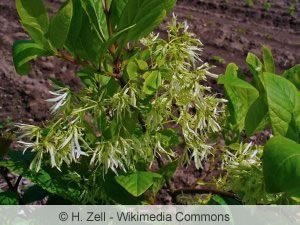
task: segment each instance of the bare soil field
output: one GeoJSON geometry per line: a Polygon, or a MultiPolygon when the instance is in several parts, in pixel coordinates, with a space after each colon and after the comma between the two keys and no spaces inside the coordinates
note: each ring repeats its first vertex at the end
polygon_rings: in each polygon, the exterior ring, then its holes
{"type": "MultiPolygon", "coordinates": [[[[202,59],[217,67],[212,71],[219,74],[224,72],[227,63],[234,62],[244,69],[246,68],[245,59],[249,51],[259,55],[261,46],[266,45],[271,48],[277,65],[278,74],[300,62],[300,3],[294,3],[289,0],[273,0],[271,8],[267,9],[263,7],[264,0],[256,0],[253,7],[248,7],[244,0],[178,0],[177,5],[174,12],[181,21],[187,20],[190,30],[196,34],[204,45],[204,49],[202,59]],[[295,13],[288,12],[291,6],[295,7],[295,13]]],[[[11,50],[13,41],[28,38],[19,23],[14,0],[0,0],[0,124],[9,121],[41,124],[50,118],[49,107],[45,101],[49,96],[50,81],[49,77],[55,78],[70,86],[74,90],[80,89],[81,85],[79,79],[74,76],[75,66],[52,58],[44,58],[33,63],[33,69],[30,75],[21,77],[16,74],[12,61],[11,50]]],[[[192,164],[186,171],[179,170],[173,179],[173,183],[176,188],[185,187],[191,187],[200,178],[207,179],[221,172],[210,168],[205,168],[205,178],[202,172],[197,170],[192,164]]],[[[63,0],[46,0],[50,12],[56,10],[63,0]]],[[[166,190],[162,190],[160,202],[167,204],[171,197],[166,194],[166,190]]],[[[159,32],[164,33],[167,21],[158,28],[159,32]]],[[[212,84],[216,91],[223,91],[213,80],[212,84]]]]}

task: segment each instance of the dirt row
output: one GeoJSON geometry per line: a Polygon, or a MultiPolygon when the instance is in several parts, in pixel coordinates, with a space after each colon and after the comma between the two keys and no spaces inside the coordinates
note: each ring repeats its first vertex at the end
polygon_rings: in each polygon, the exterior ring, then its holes
{"type": "MultiPolygon", "coordinates": [[[[286,69],[300,62],[300,14],[298,11],[290,15],[287,10],[290,5],[289,1],[272,1],[272,8],[266,10],[262,7],[262,3],[267,1],[258,1],[254,6],[250,8],[246,6],[245,1],[237,0],[224,1],[220,0],[183,0],[178,2],[175,12],[180,18],[188,21],[191,30],[198,35],[204,46],[204,60],[215,64],[219,67],[216,71],[221,73],[224,69],[225,63],[234,62],[245,68],[245,57],[249,51],[259,55],[262,44],[270,47],[274,55],[279,74],[286,69]]],[[[299,3],[295,3],[293,6],[300,10],[299,3]]]]}

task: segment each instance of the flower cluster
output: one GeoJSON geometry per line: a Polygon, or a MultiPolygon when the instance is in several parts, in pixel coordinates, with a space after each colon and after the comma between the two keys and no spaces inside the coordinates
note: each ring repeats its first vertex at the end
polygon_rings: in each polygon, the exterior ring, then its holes
{"type": "MultiPolygon", "coordinates": [[[[30,166],[38,171],[44,162],[48,161],[54,167],[61,169],[63,162],[70,166],[88,160],[91,169],[97,168],[105,174],[111,170],[117,173],[121,171],[125,172],[134,169],[136,164],[141,161],[150,163],[157,157],[164,155],[171,159],[176,156],[171,141],[165,141],[166,137],[171,135],[173,140],[177,139],[175,132],[164,132],[168,124],[179,128],[178,137],[182,135],[185,146],[186,156],[189,151],[199,169],[202,165],[202,161],[211,153],[214,143],[207,144],[211,134],[221,131],[218,121],[223,111],[223,100],[210,93],[210,88],[201,84],[210,76],[215,76],[209,72],[209,65],[201,62],[200,55],[202,48],[202,44],[193,34],[189,33],[187,24],[177,24],[175,16],[168,28],[168,39],[164,40],[153,34],[140,41],[150,56],[147,62],[149,71],[158,71],[161,76],[156,93],[151,96],[143,94],[142,73],[138,75],[142,78],[135,80],[130,80],[122,87],[115,78],[95,72],[88,75],[93,80],[78,93],[74,93],[65,86],[52,93],[55,97],[46,101],[53,103],[51,110],[55,115],[54,120],[49,122],[47,126],[40,128],[35,126],[22,124],[18,125],[22,134],[19,138],[26,148],[36,152],[36,156],[30,166]]],[[[126,71],[126,64],[122,69],[126,71]]],[[[179,140],[173,142],[178,144],[179,140]]]]}
{"type": "Polygon", "coordinates": [[[223,183],[224,188],[229,191],[233,191],[241,196],[243,201],[248,204],[270,204],[274,203],[279,200],[282,195],[280,194],[271,194],[267,193],[265,189],[265,185],[262,168],[262,162],[263,146],[258,146],[251,143],[245,144],[235,144],[231,145],[224,155],[224,168],[227,172],[225,178],[221,179],[219,183],[223,183]]]}
{"type": "Polygon", "coordinates": [[[186,23],[177,25],[175,16],[168,28],[168,37],[166,41],[157,37],[159,36],[153,34],[142,40],[142,43],[148,47],[152,53],[152,65],[166,70],[171,72],[166,79],[162,87],[163,92],[152,103],[152,109],[146,117],[148,127],[154,129],[164,123],[171,122],[178,124],[181,128],[184,139],[186,151],[191,151],[197,168],[202,167],[202,161],[211,153],[214,143],[207,144],[210,134],[219,132],[221,128],[218,123],[219,118],[223,112],[223,104],[225,100],[217,97],[215,94],[211,94],[209,87],[202,85],[206,80],[208,75],[215,78],[215,75],[209,72],[210,66],[206,63],[202,64],[200,57],[202,49],[202,43],[192,33],[188,32],[188,27],[186,23]]]}

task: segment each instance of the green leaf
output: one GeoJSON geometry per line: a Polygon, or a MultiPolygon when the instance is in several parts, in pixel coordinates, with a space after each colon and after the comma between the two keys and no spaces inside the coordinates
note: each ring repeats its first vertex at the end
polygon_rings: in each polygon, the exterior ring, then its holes
{"type": "Polygon", "coordinates": [[[65,44],[68,50],[74,54],[77,55],[79,55],[79,51],[80,52],[84,51],[82,43],[78,41],[80,32],[81,30],[83,17],[84,11],[81,5],[81,1],[79,0],[74,0],[73,3],[72,18],[67,39],[65,44]]]}
{"type": "Polygon", "coordinates": [[[150,48],[146,48],[145,50],[141,51],[139,55],[142,60],[146,61],[150,60],[152,52],[151,54],[151,52],[150,48]]]}
{"type": "Polygon", "coordinates": [[[128,2],[128,0],[113,0],[110,7],[111,12],[111,16],[112,26],[114,30],[120,22],[120,18],[123,11],[128,2]]]}
{"type": "MultiPolygon", "coordinates": [[[[210,200],[208,204],[211,205],[241,205],[243,204],[239,201],[233,198],[228,197],[226,196],[214,195],[211,200],[210,200]]],[[[228,209],[229,211],[229,208],[228,209]]]]}
{"type": "Polygon", "coordinates": [[[130,137],[136,130],[138,123],[139,125],[138,118],[138,113],[137,111],[131,112],[130,113],[126,111],[124,114],[124,120],[121,121],[117,116],[117,115],[114,116],[110,127],[111,133],[113,138],[120,136],[125,138],[129,136],[130,137]]]}
{"type": "Polygon", "coordinates": [[[178,166],[179,162],[177,159],[176,161],[174,161],[162,166],[159,171],[158,173],[161,174],[162,177],[160,178],[154,178],[154,182],[155,181],[152,188],[153,193],[155,196],[162,187],[163,187],[166,182],[172,178],[176,171],[178,166]]]}
{"type": "Polygon", "coordinates": [[[42,46],[46,47],[47,39],[44,37],[48,30],[49,26],[49,20],[47,12],[42,0],[16,0],[16,7],[21,20],[21,22],[23,25],[25,30],[27,31],[34,41],[42,46]]]}
{"type": "Polygon", "coordinates": [[[112,97],[116,92],[120,90],[120,83],[114,79],[110,77],[102,75],[99,76],[99,77],[101,81],[100,83],[101,83],[103,91],[106,93],[105,97],[112,97]]]}
{"type": "MultiPolygon", "coordinates": [[[[223,206],[218,208],[225,210],[222,212],[228,215],[232,218],[234,218],[233,215],[232,210],[231,212],[231,207],[228,206],[231,205],[242,205],[242,202],[239,201],[233,198],[228,197],[226,196],[214,195],[210,200],[208,203],[208,205],[218,205],[223,206]]],[[[235,225],[236,224],[234,219],[231,219],[230,222],[231,225],[235,225]]]]}
{"type": "Polygon", "coordinates": [[[22,199],[25,204],[29,204],[33,202],[41,200],[47,196],[49,195],[49,193],[37,185],[33,185],[25,189],[24,193],[22,197],[22,199]]]}
{"type": "Polygon", "coordinates": [[[124,130],[125,128],[124,135],[122,136],[131,135],[132,135],[136,129],[137,125],[139,124],[138,119],[138,112],[136,111],[132,112],[126,112],[124,115],[124,121],[121,121],[123,128],[124,130]]]}
{"type": "Polygon", "coordinates": [[[290,81],[296,86],[299,91],[300,89],[300,64],[298,64],[288,70],[284,72],[283,76],[287,78],[290,81]]]}
{"type": "Polygon", "coordinates": [[[106,140],[108,140],[112,138],[112,134],[110,128],[107,116],[106,116],[105,112],[100,111],[97,116],[96,122],[97,120],[97,126],[99,130],[106,140]]]}
{"type": "Polygon", "coordinates": [[[50,45],[50,42],[45,38],[46,34],[44,34],[40,31],[38,27],[33,25],[29,25],[23,22],[22,23],[22,24],[24,28],[30,35],[32,40],[33,40],[38,44],[45,49],[49,50],[53,50],[52,49],[50,45]]]}
{"type": "Polygon", "coordinates": [[[295,122],[298,130],[298,134],[300,134],[300,92],[298,91],[296,98],[296,102],[295,109],[293,115],[294,113],[295,122]]]}
{"type": "Polygon", "coordinates": [[[231,103],[233,107],[233,116],[235,120],[236,124],[238,124],[239,129],[241,132],[244,128],[245,120],[247,114],[250,107],[255,101],[259,95],[258,91],[251,85],[245,81],[237,77],[237,69],[239,69],[232,64],[228,66],[226,71],[226,75],[220,76],[218,80],[218,84],[224,84],[227,96],[231,103]]]}
{"type": "Polygon", "coordinates": [[[166,179],[167,179],[167,180],[172,178],[176,171],[179,164],[179,161],[177,160],[174,161],[169,163],[165,165],[160,168],[159,173],[160,174],[166,179]]]}
{"type": "Polygon", "coordinates": [[[227,205],[226,201],[223,199],[224,198],[218,195],[214,195],[212,198],[212,200],[216,202],[218,206],[219,205],[227,205]]]}
{"type": "MultiPolygon", "coordinates": [[[[76,41],[80,47],[78,50],[80,50],[79,55],[85,59],[96,63],[97,62],[99,61],[99,53],[103,47],[103,43],[99,36],[97,35],[97,31],[92,27],[86,14],[84,13],[83,13],[81,30],[80,31],[78,39],[76,41]]],[[[75,45],[75,48],[77,48],[77,45],[75,45]]]]}
{"type": "Polygon", "coordinates": [[[158,133],[160,137],[161,143],[164,148],[172,148],[177,146],[182,143],[181,137],[179,135],[174,129],[170,128],[166,128],[158,132],[158,133]]]}
{"type": "Polygon", "coordinates": [[[263,57],[264,63],[264,68],[265,72],[275,73],[275,64],[272,54],[270,50],[267,46],[262,46],[263,57]]]}
{"type": "Polygon", "coordinates": [[[165,17],[168,10],[169,11],[175,6],[176,0],[129,0],[125,7],[119,21],[120,21],[118,25],[118,30],[122,30],[127,27],[134,25],[137,25],[128,31],[120,39],[120,46],[122,46],[129,41],[137,40],[147,35],[157,27],[162,21],[165,17]]]}
{"type": "Polygon", "coordinates": [[[261,79],[262,79],[261,76],[263,72],[263,65],[260,60],[257,56],[251,53],[248,53],[246,60],[247,65],[253,76],[254,80],[254,85],[260,92],[264,90],[263,85],[261,79]]]}
{"type": "Polygon", "coordinates": [[[143,92],[148,95],[152,95],[153,94],[157,91],[160,86],[162,81],[161,80],[161,73],[158,71],[152,71],[151,74],[148,75],[144,83],[143,88],[143,92]]]}
{"type": "Polygon", "coordinates": [[[95,88],[96,87],[95,83],[96,84],[94,73],[91,72],[85,69],[83,69],[76,73],[76,74],[81,80],[86,87],[93,87],[95,88]]]}
{"type": "Polygon", "coordinates": [[[105,13],[102,4],[102,2],[98,0],[81,0],[81,4],[87,15],[93,28],[97,31],[97,35],[104,38],[103,42],[108,39],[109,35],[108,36],[107,23],[105,13]]]}
{"type": "Polygon", "coordinates": [[[73,2],[72,0],[68,0],[60,9],[56,14],[51,20],[48,34],[51,44],[57,49],[61,49],[64,45],[69,33],[70,28],[73,14],[73,2]]]}
{"type": "Polygon", "coordinates": [[[263,95],[258,98],[250,107],[246,116],[245,123],[245,127],[246,135],[249,137],[265,129],[270,123],[269,115],[268,111],[268,107],[266,103],[265,96],[263,95]]]}
{"type": "Polygon", "coordinates": [[[265,86],[269,111],[270,118],[273,131],[273,134],[277,135],[286,136],[291,122],[296,103],[296,99],[297,91],[296,87],[289,81],[283,77],[279,76],[269,73],[264,73],[265,86]]]}
{"type": "Polygon", "coordinates": [[[11,171],[21,175],[32,182],[40,186],[45,190],[51,193],[56,194],[73,202],[79,202],[81,198],[81,193],[79,188],[77,184],[69,182],[66,186],[66,181],[62,179],[62,173],[58,171],[58,170],[54,168],[50,168],[45,166],[37,173],[29,169],[30,164],[33,158],[31,153],[22,154],[22,152],[10,151],[9,154],[10,160],[0,161],[0,166],[3,166],[7,168],[11,171]]]}
{"type": "Polygon", "coordinates": [[[146,80],[149,76],[150,76],[152,72],[150,71],[145,72],[142,76],[144,77],[142,78],[146,80]]]}
{"type": "Polygon", "coordinates": [[[231,76],[237,78],[238,76],[238,71],[239,69],[237,65],[233,63],[229,63],[231,64],[228,64],[227,68],[226,66],[225,76],[231,76]]]}
{"type": "Polygon", "coordinates": [[[105,193],[106,194],[114,201],[118,204],[129,205],[137,205],[141,204],[141,202],[145,200],[144,196],[135,197],[128,192],[117,183],[115,178],[118,177],[111,171],[109,171],[107,175],[105,177],[104,187],[105,193]]]}
{"type": "Polygon", "coordinates": [[[136,60],[137,63],[140,70],[145,70],[143,71],[148,70],[148,65],[146,61],[142,60],[136,60]]]}
{"type": "Polygon", "coordinates": [[[156,173],[141,171],[137,171],[137,172],[129,174],[119,176],[115,177],[116,181],[126,190],[131,194],[136,197],[140,196],[141,195],[145,192],[153,185],[154,179],[155,178],[159,178],[162,176],[156,173]]]}
{"type": "Polygon", "coordinates": [[[228,144],[228,148],[234,151],[239,151],[241,147],[242,146],[238,143],[233,143],[229,145],[228,144]]]}
{"type": "Polygon", "coordinates": [[[97,30],[93,27],[88,16],[85,11],[82,7],[80,0],[76,0],[78,1],[73,1],[73,13],[72,20],[67,40],[66,41],[66,46],[69,51],[74,55],[79,58],[93,62],[95,65],[99,64],[100,54],[102,50],[103,46],[103,42],[99,36],[97,30]]]}
{"type": "Polygon", "coordinates": [[[16,192],[8,191],[4,192],[1,192],[0,195],[0,205],[18,205],[18,196],[16,192]]]}
{"type": "Polygon", "coordinates": [[[296,96],[296,101],[294,111],[292,115],[292,120],[290,124],[289,125],[289,129],[288,129],[286,137],[287,137],[299,143],[300,143],[300,93],[299,90],[296,96]]]}
{"type": "Polygon", "coordinates": [[[67,200],[64,198],[54,194],[50,195],[49,196],[46,204],[49,205],[72,205],[73,203],[71,201],[67,200]]]}
{"type": "Polygon", "coordinates": [[[138,65],[133,61],[132,61],[128,63],[127,68],[127,72],[130,80],[136,80],[134,81],[138,80],[139,75],[138,72],[138,65]]]}
{"type": "Polygon", "coordinates": [[[13,46],[12,53],[13,51],[13,60],[15,68],[17,73],[21,75],[25,75],[29,73],[31,69],[31,67],[29,63],[28,62],[41,56],[47,56],[51,55],[51,53],[43,49],[37,44],[32,41],[28,40],[19,40],[21,41],[16,41],[13,46]]]}
{"type": "Polygon", "coordinates": [[[117,41],[119,37],[123,35],[123,33],[124,33],[129,30],[133,28],[136,25],[132,25],[132,26],[127,27],[122,30],[115,33],[107,40],[101,48],[99,52],[99,58],[103,57],[104,53],[117,41]]]}
{"type": "Polygon", "coordinates": [[[285,192],[293,196],[299,196],[300,194],[300,145],[293,141],[283,137],[278,136],[273,138],[269,140],[265,146],[263,156],[263,169],[264,177],[266,185],[266,190],[271,193],[285,192]]]}

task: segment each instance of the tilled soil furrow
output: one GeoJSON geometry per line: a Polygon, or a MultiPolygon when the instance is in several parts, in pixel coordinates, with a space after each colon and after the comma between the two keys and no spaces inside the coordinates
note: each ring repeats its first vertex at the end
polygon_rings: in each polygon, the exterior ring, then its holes
{"type": "MultiPolygon", "coordinates": [[[[262,22],[258,22],[255,18],[251,20],[238,14],[234,17],[231,16],[229,11],[219,6],[223,4],[205,1],[189,1],[189,5],[186,1],[180,1],[176,8],[175,12],[181,20],[188,20],[191,30],[198,35],[205,46],[204,59],[209,61],[212,57],[217,56],[224,58],[226,62],[235,62],[245,69],[245,58],[249,50],[260,56],[260,49],[262,45],[267,45],[272,49],[279,73],[300,61],[300,51],[295,50],[300,47],[298,31],[289,26],[285,27],[276,27],[262,22]],[[201,7],[201,4],[205,5],[207,7],[201,7]],[[199,7],[199,2],[201,3],[199,7]]],[[[250,12],[254,10],[240,6],[240,11],[245,11],[250,12]]],[[[220,67],[224,68],[225,65],[216,64],[220,67]]],[[[218,68],[217,72],[221,72],[222,70],[218,68]]],[[[229,3],[226,7],[230,7],[229,3]]]]}

